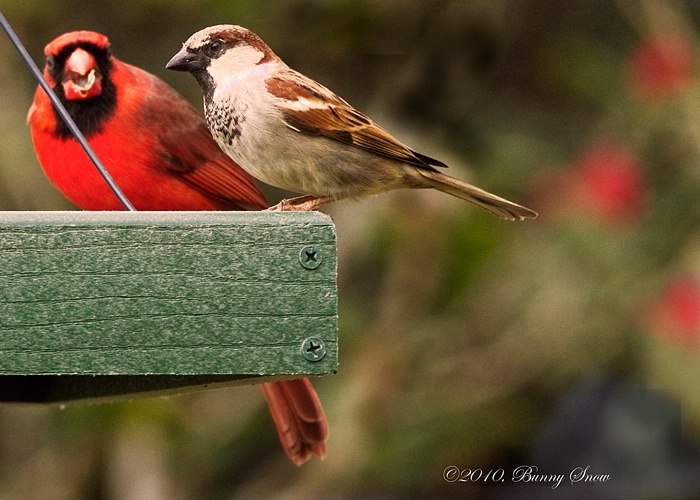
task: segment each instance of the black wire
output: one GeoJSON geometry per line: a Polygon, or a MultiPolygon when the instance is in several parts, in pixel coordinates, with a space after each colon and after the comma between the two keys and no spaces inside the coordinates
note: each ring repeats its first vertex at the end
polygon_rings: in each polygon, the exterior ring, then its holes
{"type": "Polygon", "coordinates": [[[44,78],[42,73],[33,60],[0,10],[0,24],[15,47],[20,54],[38,82],[46,93],[59,114],[82,147],[99,172],[126,210],[135,211],[135,208],[121,190],[92,149],[85,138],[72,119],[69,114],[48,83],[44,78]]]}

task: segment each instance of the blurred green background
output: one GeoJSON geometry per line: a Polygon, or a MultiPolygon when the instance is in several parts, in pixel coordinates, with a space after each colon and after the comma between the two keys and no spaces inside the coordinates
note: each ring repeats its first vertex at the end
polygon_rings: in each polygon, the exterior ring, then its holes
{"type": "MultiPolygon", "coordinates": [[[[417,150],[451,164],[450,173],[541,212],[538,220],[508,224],[477,208],[436,192],[395,192],[359,202],[342,203],[326,208],[336,221],[339,241],[340,373],[315,381],[330,423],[327,459],[296,468],[285,458],[258,388],[245,387],[111,405],[55,407],[0,405],[0,499],[182,499],[363,497],[384,498],[464,497],[521,498],[700,498],[700,88],[698,80],[700,3],[676,0],[431,0],[140,0],[3,0],[3,12],[42,67],[42,47],[60,33],[77,29],[101,31],[111,39],[114,55],[162,77],[201,109],[201,92],[192,78],[164,70],[164,65],[191,33],[212,24],[238,23],[258,33],[291,66],[324,83],[417,150]],[[540,473],[568,476],[559,488],[512,480],[512,472],[521,465],[537,466],[540,473]],[[443,475],[448,466],[504,473],[504,482],[468,476],[443,475]],[[610,474],[608,482],[569,482],[570,471],[589,466],[591,474],[610,474]]],[[[44,178],[34,155],[25,119],[36,85],[6,38],[0,36],[0,210],[73,209],[44,178]]],[[[268,189],[271,202],[285,194],[268,189]]]]}

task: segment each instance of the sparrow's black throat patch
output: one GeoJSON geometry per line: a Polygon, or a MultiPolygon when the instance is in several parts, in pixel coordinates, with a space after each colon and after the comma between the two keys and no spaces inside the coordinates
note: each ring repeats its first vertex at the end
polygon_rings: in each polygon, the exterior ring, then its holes
{"type": "MultiPolygon", "coordinates": [[[[65,107],[69,114],[83,134],[87,138],[101,131],[105,123],[112,115],[116,109],[118,95],[116,86],[110,78],[113,65],[109,49],[102,49],[90,43],[76,43],[64,47],[55,57],[53,66],[49,72],[54,81],[58,82],[54,88],[56,94],[65,107]],[[77,47],[84,49],[94,56],[102,76],[102,91],[100,95],[88,99],[72,100],[66,99],[63,87],[60,82],[63,78],[66,60],[77,47]]],[[[53,109],[56,120],[56,135],[63,140],[73,139],[73,134],[55,109],[53,109]]]]}
{"type": "Polygon", "coordinates": [[[206,69],[202,69],[191,72],[192,75],[196,80],[202,89],[205,100],[209,99],[210,100],[212,99],[216,86],[212,77],[206,69]]]}

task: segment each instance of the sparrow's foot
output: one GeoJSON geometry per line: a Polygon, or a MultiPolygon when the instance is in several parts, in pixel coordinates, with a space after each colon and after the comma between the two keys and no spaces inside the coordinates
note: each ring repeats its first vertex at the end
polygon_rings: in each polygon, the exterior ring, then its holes
{"type": "Polygon", "coordinates": [[[277,204],[265,210],[266,211],[274,212],[295,211],[312,211],[316,210],[323,205],[335,200],[335,198],[328,196],[319,197],[310,195],[306,195],[295,198],[282,200],[277,204]]]}

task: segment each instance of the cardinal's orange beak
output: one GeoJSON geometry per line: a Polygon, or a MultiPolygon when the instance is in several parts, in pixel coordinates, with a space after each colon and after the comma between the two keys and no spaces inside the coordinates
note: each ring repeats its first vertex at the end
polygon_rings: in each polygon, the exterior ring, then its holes
{"type": "Polygon", "coordinates": [[[102,94],[102,75],[95,59],[90,53],[81,48],[76,48],[66,61],[62,83],[66,99],[71,100],[88,99],[102,94]]]}

